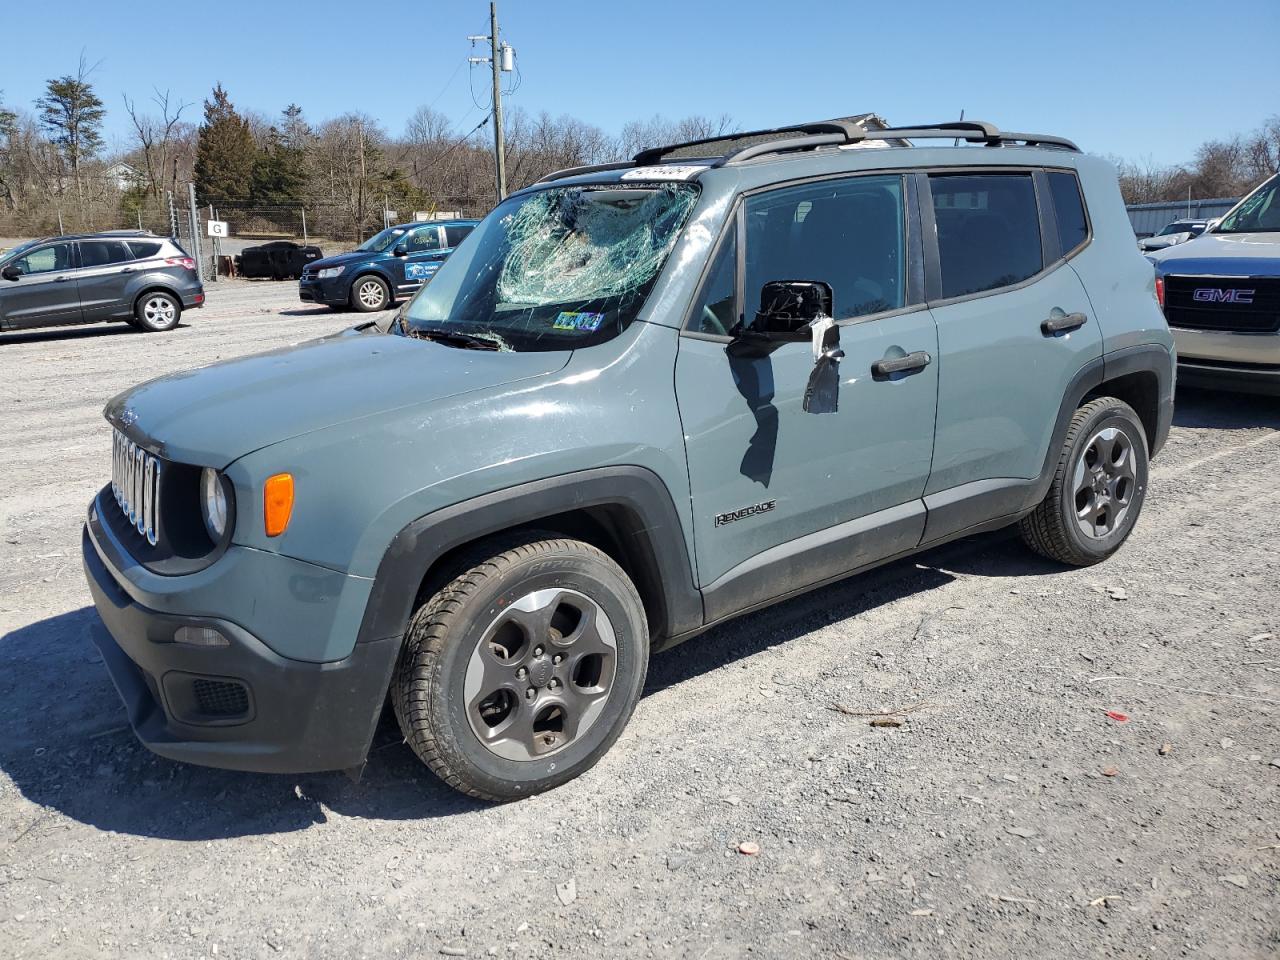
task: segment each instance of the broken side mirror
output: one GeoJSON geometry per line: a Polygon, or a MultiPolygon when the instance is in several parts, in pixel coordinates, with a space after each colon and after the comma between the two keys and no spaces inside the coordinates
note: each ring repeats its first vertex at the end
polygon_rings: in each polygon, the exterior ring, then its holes
{"type": "Polygon", "coordinates": [[[802,341],[811,339],[810,325],[816,320],[832,315],[832,291],[830,285],[821,281],[771,281],[762,286],[759,306],[751,331],[776,339],[802,341]]]}
{"type": "Polygon", "coordinates": [[[3,268],[0,274],[5,280],[15,281],[19,280],[23,273],[17,265],[12,264],[3,268]]]}

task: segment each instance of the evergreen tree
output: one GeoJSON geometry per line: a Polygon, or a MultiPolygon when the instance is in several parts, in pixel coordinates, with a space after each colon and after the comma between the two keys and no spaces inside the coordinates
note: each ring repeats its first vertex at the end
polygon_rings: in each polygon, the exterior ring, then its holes
{"type": "Polygon", "coordinates": [[[250,197],[256,202],[275,204],[295,204],[303,199],[307,178],[306,152],[312,133],[303,118],[301,108],[292,104],[283,111],[284,120],[281,128],[271,127],[268,132],[265,145],[256,158],[251,176],[250,197]]]}
{"type": "Polygon", "coordinates": [[[215,204],[229,200],[242,200],[248,197],[257,151],[248,121],[236,111],[220,82],[212,91],[212,99],[204,102],[204,123],[199,130],[194,171],[196,187],[201,201],[215,204]]]}
{"type": "Polygon", "coordinates": [[[87,79],[93,68],[87,66],[82,56],[76,76],[68,75],[47,81],[45,95],[36,101],[40,123],[48,133],[63,159],[70,168],[79,200],[83,200],[81,169],[83,161],[95,158],[103,145],[102,126],[105,110],[103,103],[87,79]]]}

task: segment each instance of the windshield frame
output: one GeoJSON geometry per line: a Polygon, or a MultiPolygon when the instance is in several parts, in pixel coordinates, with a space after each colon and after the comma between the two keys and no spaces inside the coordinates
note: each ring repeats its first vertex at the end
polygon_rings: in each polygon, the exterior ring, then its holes
{"type": "Polygon", "coordinates": [[[616,338],[643,315],[703,197],[700,185],[693,181],[609,181],[554,182],[513,193],[473,227],[466,240],[401,310],[395,331],[407,336],[456,333],[495,340],[503,351],[536,352],[580,349],[616,338]],[[610,289],[610,267],[632,239],[643,244],[634,250],[654,264],[652,272],[638,279],[617,277],[621,285],[610,289]],[[578,267],[582,296],[559,299],[546,296],[556,285],[546,277],[561,278],[571,292],[578,267]],[[556,257],[583,250],[584,258],[565,274],[555,274],[556,257]],[[527,284],[531,298],[500,299],[510,283],[527,284]],[[618,201],[591,208],[583,194],[619,194],[618,201]],[[513,245],[512,237],[524,212],[532,229],[513,245]],[[615,211],[620,231],[602,245],[593,241],[607,235],[615,211]],[[538,207],[527,206],[546,198],[541,221],[538,207]],[[653,201],[664,195],[671,198],[665,203],[653,201]],[[585,245],[571,243],[579,237],[585,245]]]}
{"type": "Polygon", "coordinates": [[[1280,227],[1253,227],[1241,229],[1226,226],[1229,222],[1234,220],[1254,198],[1268,191],[1274,193],[1270,206],[1280,208],[1280,174],[1276,174],[1261,183],[1244,197],[1223,216],[1210,232],[1217,234],[1280,233],[1280,227]]]}

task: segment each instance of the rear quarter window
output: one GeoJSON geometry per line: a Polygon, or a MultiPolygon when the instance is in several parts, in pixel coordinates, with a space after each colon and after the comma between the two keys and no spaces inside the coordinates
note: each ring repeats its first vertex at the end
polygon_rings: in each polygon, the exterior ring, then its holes
{"type": "Polygon", "coordinates": [[[1063,256],[1071,254],[1087,240],[1089,227],[1076,174],[1065,172],[1048,172],[1047,177],[1055,210],[1060,247],[1063,256]]]}
{"type": "Polygon", "coordinates": [[[450,248],[456,247],[469,234],[473,228],[470,226],[448,226],[445,228],[446,240],[446,245],[450,248]]]}
{"type": "Polygon", "coordinates": [[[132,258],[138,260],[151,258],[157,256],[162,246],[160,242],[130,241],[128,245],[132,253],[132,258]]]}

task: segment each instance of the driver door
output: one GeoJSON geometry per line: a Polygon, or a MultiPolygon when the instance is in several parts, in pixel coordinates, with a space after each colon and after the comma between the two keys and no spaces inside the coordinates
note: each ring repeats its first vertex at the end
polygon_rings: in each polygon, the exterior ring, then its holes
{"type": "Polygon", "coordinates": [[[414,228],[399,242],[404,245],[405,256],[399,258],[401,274],[397,276],[397,298],[414,293],[434,275],[447,255],[441,226],[432,224],[414,228]]]}
{"type": "Polygon", "coordinates": [[[915,547],[922,536],[925,514],[921,499],[930,469],[938,388],[936,327],[922,297],[916,232],[909,229],[907,186],[899,175],[876,175],[787,187],[747,197],[720,243],[681,339],[676,368],[676,392],[685,435],[694,519],[697,567],[711,621],[915,547]],[[780,343],[762,357],[736,350],[730,330],[753,323],[764,283],[781,280],[820,280],[830,284],[844,358],[838,365],[838,404],[835,412],[807,413],[802,404],[814,362],[810,343],[780,343]],[[872,376],[873,363],[927,352],[930,363],[886,377],[872,376]]]}
{"type": "Polygon", "coordinates": [[[81,323],[82,314],[76,276],[73,244],[64,240],[37,247],[5,265],[16,267],[22,272],[17,280],[0,279],[0,321],[5,329],[81,323]]]}

